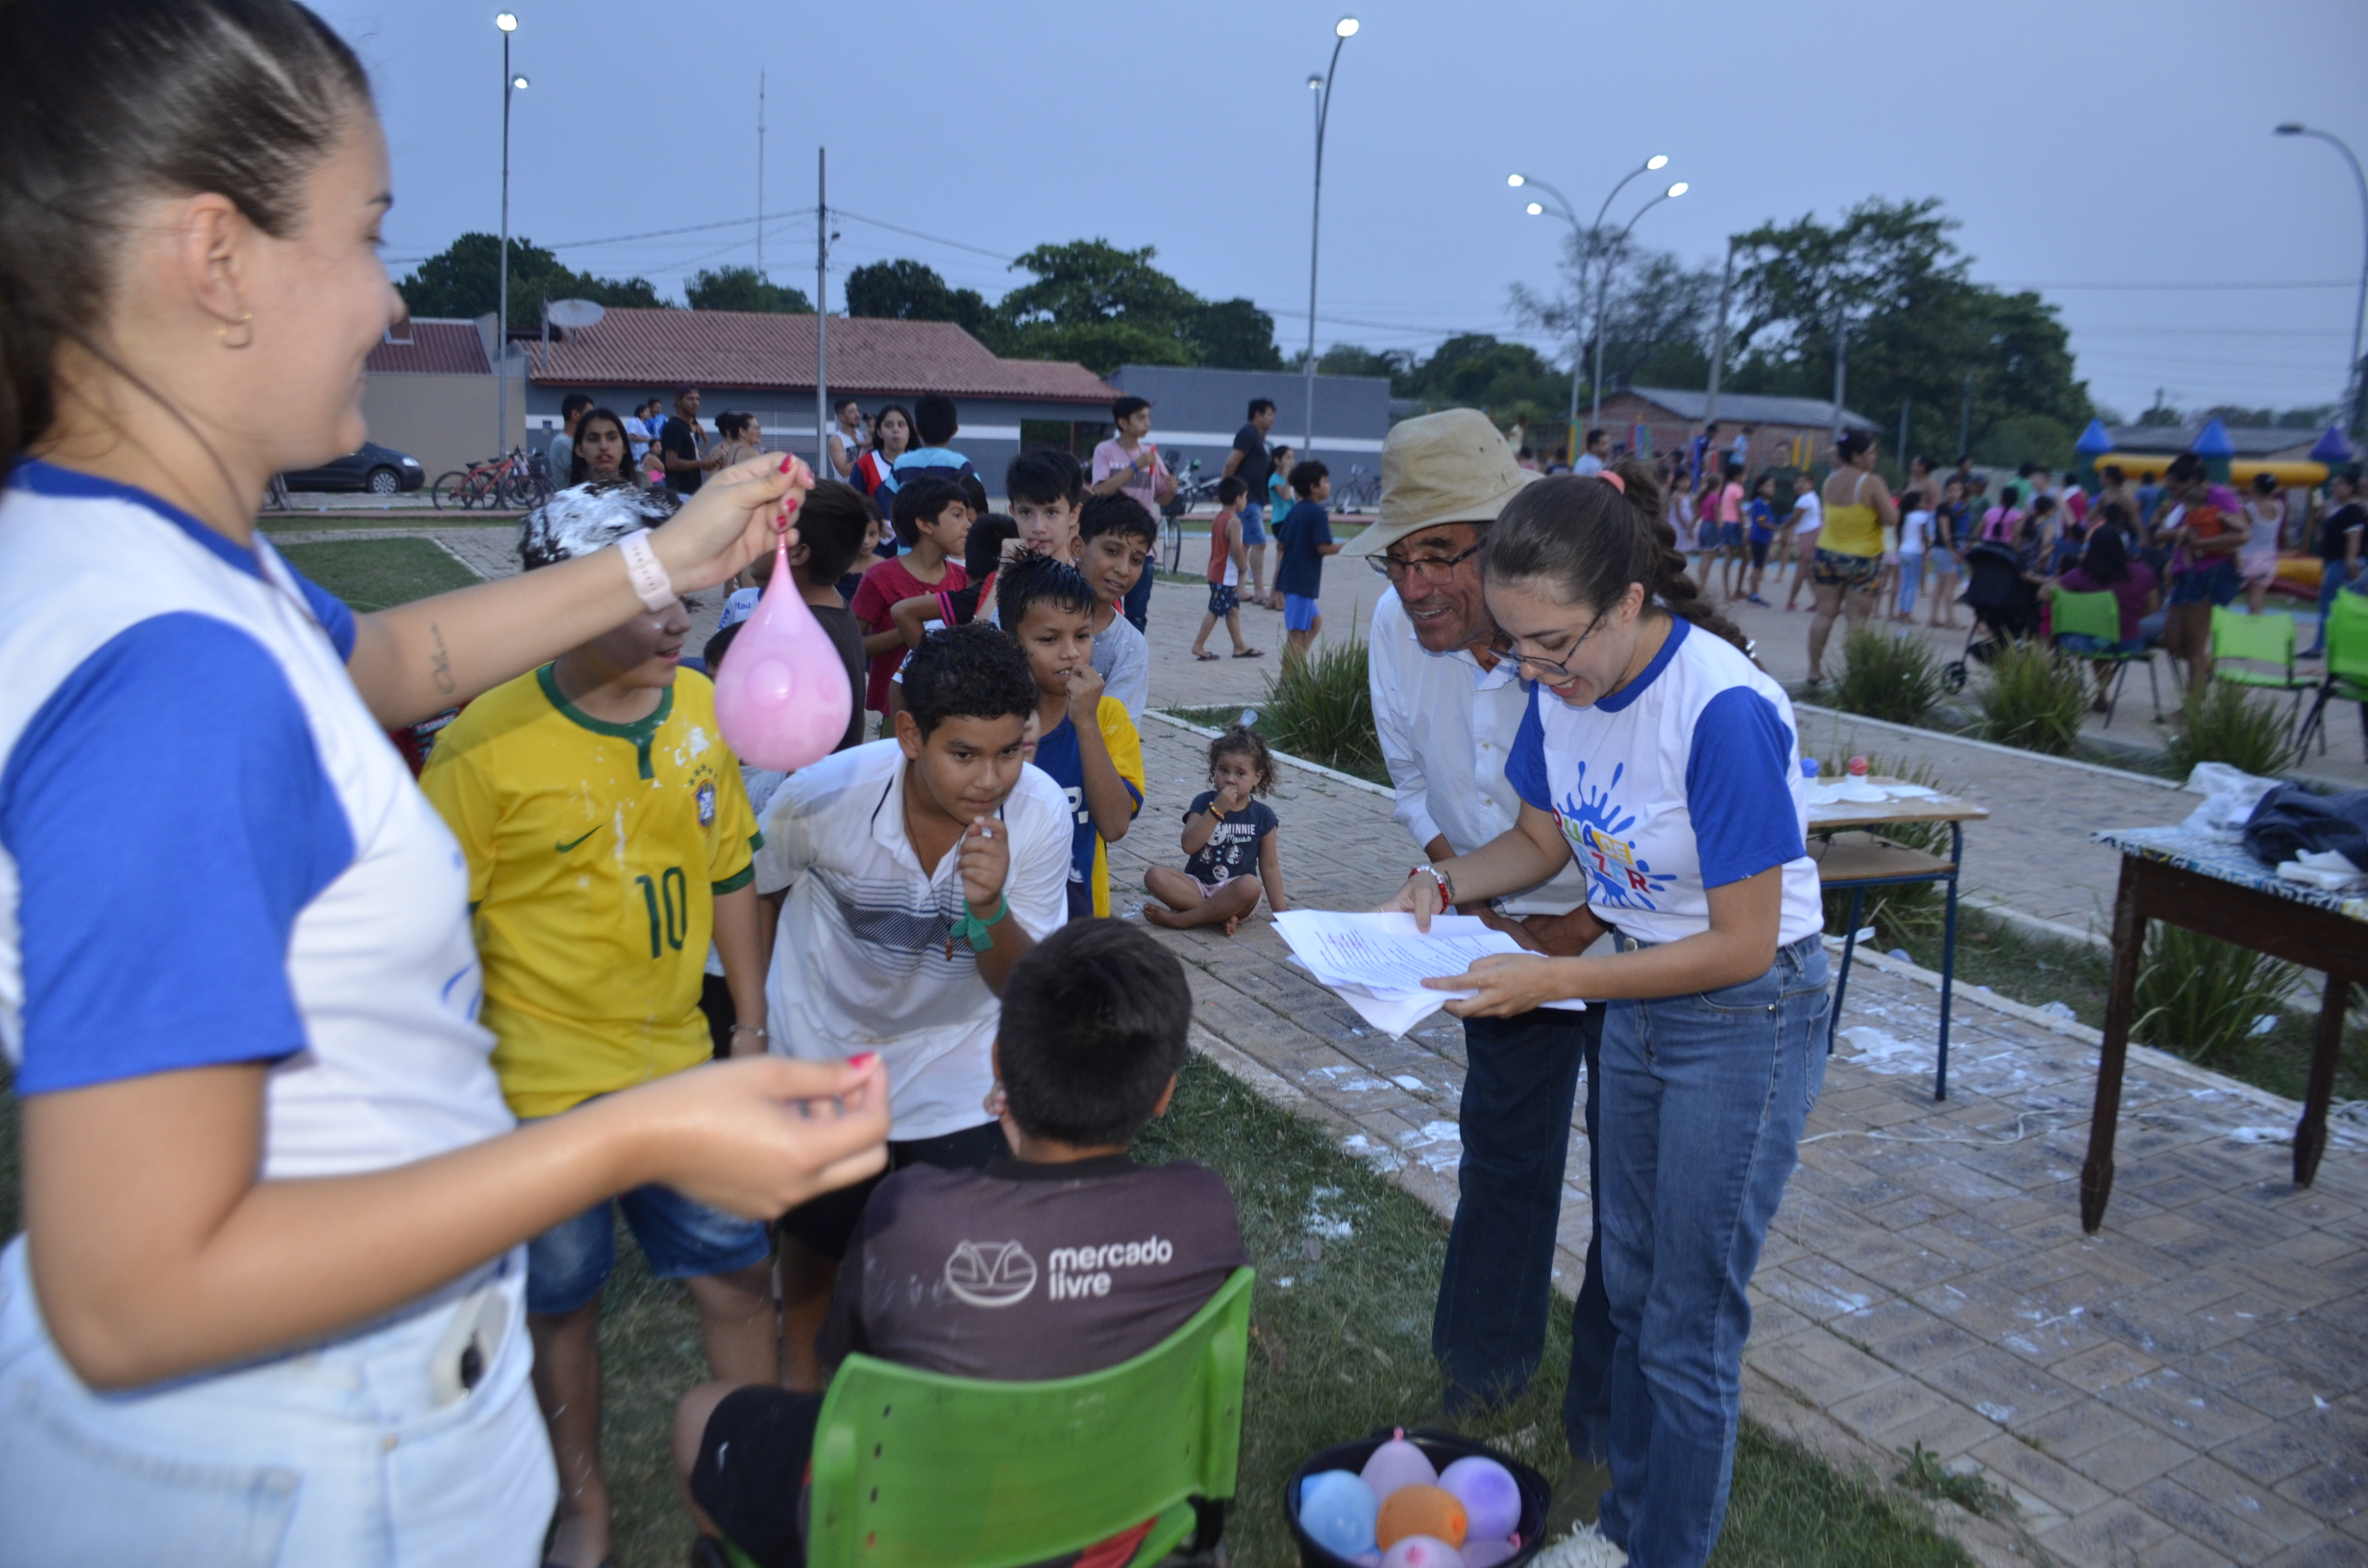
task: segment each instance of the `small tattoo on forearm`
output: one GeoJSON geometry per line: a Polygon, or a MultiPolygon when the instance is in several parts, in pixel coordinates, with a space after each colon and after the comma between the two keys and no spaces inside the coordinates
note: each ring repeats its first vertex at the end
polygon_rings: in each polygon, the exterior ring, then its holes
{"type": "Polygon", "coordinates": [[[438,626],[432,623],[429,629],[434,644],[431,664],[432,681],[439,694],[449,697],[457,689],[451,669],[451,661],[438,626]]]}

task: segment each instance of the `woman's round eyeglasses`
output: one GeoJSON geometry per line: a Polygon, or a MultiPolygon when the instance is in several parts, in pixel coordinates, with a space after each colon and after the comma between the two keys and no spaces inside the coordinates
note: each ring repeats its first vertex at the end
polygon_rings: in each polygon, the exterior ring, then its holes
{"type": "MultiPolygon", "coordinates": [[[[1517,646],[1508,647],[1507,653],[1517,665],[1534,672],[1549,672],[1562,678],[1573,678],[1574,673],[1567,667],[1588,639],[1600,627],[1609,612],[1598,613],[1559,660],[1549,659],[1540,654],[1522,652],[1517,646]]],[[[1514,639],[1516,644],[1523,639],[1514,639]]]]}

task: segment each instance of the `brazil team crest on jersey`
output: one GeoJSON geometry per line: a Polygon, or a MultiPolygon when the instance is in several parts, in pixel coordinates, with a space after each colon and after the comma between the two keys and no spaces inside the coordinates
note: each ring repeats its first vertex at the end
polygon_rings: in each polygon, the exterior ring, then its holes
{"type": "Polygon", "coordinates": [[[716,813],[716,786],[712,780],[703,780],[698,785],[695,796],[700,824],[703,828],[712,826],[716,813]]]}

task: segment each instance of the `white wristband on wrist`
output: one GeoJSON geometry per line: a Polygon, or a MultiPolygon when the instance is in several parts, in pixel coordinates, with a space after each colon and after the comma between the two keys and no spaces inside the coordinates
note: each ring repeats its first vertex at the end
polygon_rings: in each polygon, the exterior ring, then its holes
{"type": "Polygon", "coordinates": [[[661,613],[671,606],[678,598],[667,573],[657,559],[647,529],[637,529],[618,541],[618,548],[627,570],[631,586],[638,599],[652,613],[661,613]]]}

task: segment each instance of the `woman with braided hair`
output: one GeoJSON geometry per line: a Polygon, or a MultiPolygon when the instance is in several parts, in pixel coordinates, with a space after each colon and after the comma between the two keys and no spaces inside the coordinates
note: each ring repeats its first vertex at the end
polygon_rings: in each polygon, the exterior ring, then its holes
{"type": "Polygon", "coordinates": [[[1706,602],[1686,569],[1649,471],[1626,461],[1599,476],[1548,478],[1507,502],[1484,548],[1486,602],[1532,691],[1505,772],[1523,801],[1515,828],[1471,853],[1419,868],[1388,908],[1413,912],[1421,925],[1450,904],[1481,902],[1542,883],[1574,858],[1588,875],[1591,912],[1612,929],[1617,951],[1595,957],[1504,956],[1428,985],[1468,994],[1448,1007],[1460,1016],[1498,1017],[1578,996],[1603,1008],[1600,1184],[1603,1262],[1613,1322],[1611,1489],[1601,1502],[1600,1528],[1640,1566],[1701,1565],[1715,1543],[1726,1506],[1750,1309],[1746,1289],[1794,1160],[1803,1121],[1822,1083],[1828,993],[1817,870],[1805,852],[1806,802],[1793,713],[1783,688],[1751,662],[1739,633],[1706,602]]]}

